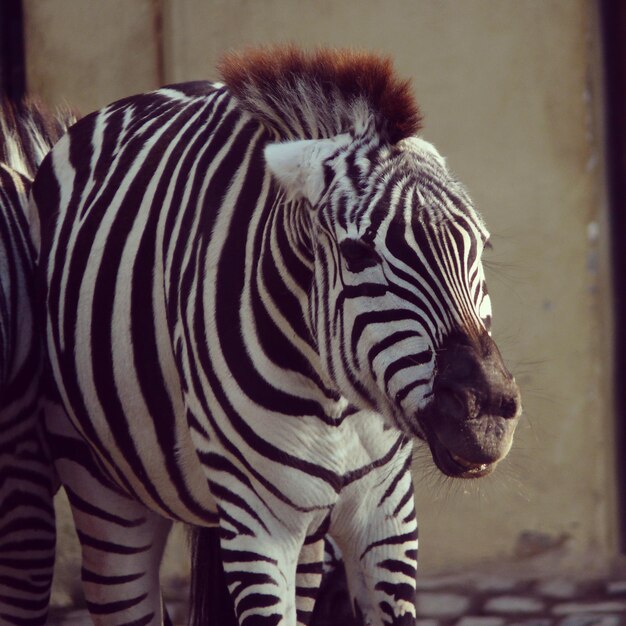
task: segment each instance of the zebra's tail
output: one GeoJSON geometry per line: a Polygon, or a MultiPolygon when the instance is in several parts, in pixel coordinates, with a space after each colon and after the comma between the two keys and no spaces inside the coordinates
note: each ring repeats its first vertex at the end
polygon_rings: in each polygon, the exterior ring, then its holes
{"type": "Polygon", "coordinates": [[[51,148],[66,131],[69,127],[77,121],[77,115],[73,112],[66,108],[60,108],[54,111],[49,110],[39,102],[33,99],[29,99],[17,104],[6,101],[0,104],[0,162],[21,174],[29,180],[33,180],[39,166],[51,148]]]}
{"type": "Polygon", "coordinates": [[[190,599],[190,626],[238,626],[233,602],[227,587],[220,550],[219,528],[197,528],[191,529],[191,549],[192,557],[190,599]]]}

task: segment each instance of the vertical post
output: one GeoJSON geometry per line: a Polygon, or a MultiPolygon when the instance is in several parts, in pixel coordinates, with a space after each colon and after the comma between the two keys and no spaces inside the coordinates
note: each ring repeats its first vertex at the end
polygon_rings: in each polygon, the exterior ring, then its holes
{"type": "Polygon", "coordinates": [[[606,103],[607,172],[610,207],[610,220],[612,236],[611,264],[613,269],[613,279],[615,310],[615,386],[617,469],[621,538],[621,551],[626,553],[626,244],[626,3],[620,0],[601,0],[601,13],[605,71],[606,103]]]}
{"type": "Polygon", "coordinates": [[[0,96],[10,100],[19,101],[24,97],[26,88],[25,81],[25,72],[22,0],[1,0],[0,5],[0,96]]]}

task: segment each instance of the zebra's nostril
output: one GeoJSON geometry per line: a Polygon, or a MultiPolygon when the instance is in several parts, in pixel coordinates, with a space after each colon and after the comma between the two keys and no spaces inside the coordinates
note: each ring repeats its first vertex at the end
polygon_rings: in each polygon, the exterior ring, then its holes
{"type": "Polygon", "coordinates": [[[499,412],[500,416],[506,419],[510,419],[516,417],[518,410],[518,402],[516,398],[508,397],[510,398],[503,397],[500,403],[499,412]]]}

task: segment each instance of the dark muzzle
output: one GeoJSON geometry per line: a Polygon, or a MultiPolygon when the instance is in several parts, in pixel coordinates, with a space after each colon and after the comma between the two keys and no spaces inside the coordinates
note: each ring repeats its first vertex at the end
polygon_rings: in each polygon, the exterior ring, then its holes
{"type": "Polygon", "coordinates": [[[448,337],[437,353],[437,371],[434,384],[434,398],[422,421],[435,462],[444,473],[455,476],[476,477],[488,474],[510,449],[515,428],[521,414],[521,403],[519,390],[512,376],[505,366],[497,346],[486,332],[474,338],[458,333],[448,337]]]}

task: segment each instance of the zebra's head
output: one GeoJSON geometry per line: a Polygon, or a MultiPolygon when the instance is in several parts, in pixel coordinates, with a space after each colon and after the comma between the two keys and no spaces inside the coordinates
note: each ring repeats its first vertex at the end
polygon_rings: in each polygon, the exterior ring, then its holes
{"type": "Polygon", "coordinates": [[[450,175],[444,160],[432,145],[414,136],[392,145],[378,144],[370,132],[337,135],[328,139],[301,140],[268,145],[265,160],[289,198],[303,200],[309,208],[314,265],[309,314],[323,366],[343,395],[357,407],[377,410],[401,431],[428,441],[436,465],[447,475],[470,478],[487,475],[508,452],[521,411],[519,390],[490,334],[491,310],[481,258],[489,234],[461,184],[450,175]]]}

